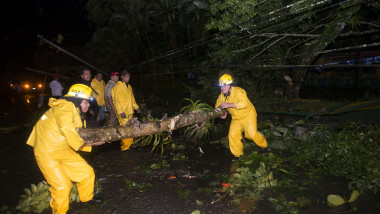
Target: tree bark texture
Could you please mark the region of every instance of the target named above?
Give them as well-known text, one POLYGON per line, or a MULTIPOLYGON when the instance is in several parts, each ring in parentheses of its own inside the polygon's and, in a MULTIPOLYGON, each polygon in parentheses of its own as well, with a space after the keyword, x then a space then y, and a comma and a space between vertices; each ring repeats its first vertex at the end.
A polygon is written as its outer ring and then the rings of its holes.
POLYGON ((157 122, 150 121, 146 123, 134 124, 122 126, 118 126, 102 128, 95 128, 77 129, 79 135, 86 141, 91 141, 85 145, 91 145, 96 142, 108 142, 115 141, 127 138, 146 136, 153 134, 164 132, 168 132, 198 123, 213 119, 222 116, 228 111, 225 109, 216 108, 211 111, 207 112, 190 112, 185 115, 178 115, 174 117, 169 118, 162 121, 155 121, 157 122))

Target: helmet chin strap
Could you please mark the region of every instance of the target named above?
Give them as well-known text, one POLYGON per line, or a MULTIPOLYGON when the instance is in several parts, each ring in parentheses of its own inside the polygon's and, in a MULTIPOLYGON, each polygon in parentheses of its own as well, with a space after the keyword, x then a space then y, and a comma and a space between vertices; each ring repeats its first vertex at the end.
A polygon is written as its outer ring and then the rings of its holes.
POLYGON ((230 95, 231 91, 231 88, 233 87, 230 87, 227 93, 223 93, 225 97, 228 97, 230 95))
POLYGON ((85 122, 86 124, 86 119, 85 112, 83 112, 82 107, 81 105, 78 106, 79 112, 79 113, 82 123, 82 128, 86 128, 85 125, 86 127, 85 122))
POLYGON ((80 113, 84 113, 82 109, 82 107, 83 106, 79 105, 78 108, 80 112, 80 113))

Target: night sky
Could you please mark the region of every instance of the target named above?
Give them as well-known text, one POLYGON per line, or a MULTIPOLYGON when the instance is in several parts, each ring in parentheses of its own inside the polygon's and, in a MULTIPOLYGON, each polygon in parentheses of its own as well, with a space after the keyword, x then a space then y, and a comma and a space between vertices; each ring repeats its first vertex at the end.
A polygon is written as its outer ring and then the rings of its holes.
POLYGON ((1 61, 0 66, 2 76, 7 78, 11 74, 25 72, 24 67, 34 67, 33 58, 36 51, 41 47, 38 43, 37 35, 41 34, 49 40, 55 42, 58 34, 62 34, 64 38, 61 47, 77 45, 82 45, 89 40, 92 30, 92 24, 88 19, 88 15, 85 6, 88 0, 26 0, 18 1, 16 0, 3 3, 2 8, 0 29, 0 37, 1 41, 0 46, 1 61))

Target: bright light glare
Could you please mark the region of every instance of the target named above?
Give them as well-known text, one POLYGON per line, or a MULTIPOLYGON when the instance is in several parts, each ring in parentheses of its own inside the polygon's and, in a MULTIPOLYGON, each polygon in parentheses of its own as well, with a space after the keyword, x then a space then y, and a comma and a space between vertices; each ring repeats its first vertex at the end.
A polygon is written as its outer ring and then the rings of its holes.
POLYGON ((40 84, 42 83, 38 84, 38 88, 42 88, 42 84, 40 84))
POLYGON ((25 84, 24 86, 25 88, 29 88, 30 87, 29 84, 25 84))

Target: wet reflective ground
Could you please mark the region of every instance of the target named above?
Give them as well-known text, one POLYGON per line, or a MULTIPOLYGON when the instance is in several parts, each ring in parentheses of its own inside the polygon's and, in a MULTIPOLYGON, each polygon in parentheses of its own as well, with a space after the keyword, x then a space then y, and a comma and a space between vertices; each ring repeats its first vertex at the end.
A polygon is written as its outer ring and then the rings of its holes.
MULTIPOLYGON (((350 193, 347 189, 347 181, 340 178, 311 176, 301 171, 295 173, 290 177, 295 181, 291 183, 283 183, 277 188, 270 188, 262 192, 261 198, 253 200, 243 199, 237 204, 231 203, 231 196, 220 197, 219 189, 224 178, 231 176, 237 168, 241 167, 239 162, 233 162, 229 150, 219 143, 203 145, 202 149, 189 147, 185 149, 174 150, 164 156, 163 161, 159 156, 153 156, 149 148, 136 147, 124 152, 120 151, 119 142, 114 142, 99 147, 95 147, 93 153, 80 153, 94 169, 102 190, 100 194, 105 200, 103 204, 94 206, 84 206, 77 203, 71 203, 69 213, 191 213, 196 210, 207 213, 290 213, 276 211, 276 208, 269 198, 280 198, 283 194, 287 200, 278 202, 276 206, 284 206, 291 201, 296 201, 299 196, 303 195, 310 199, 310 204, 303 208, 298 207, 299 213, 311 214, 330 213, 377 213, 380 199, 379 195, 369 198, 363 195, 353 204, 349 207, 331 208, 327 206, 326 199, 327 195, 333 193, 339 193, 348 197, 350 193), (133 184, 139 187, 133 189, 133 184)), ((0 130, 0 167, 1 171, 0 182, 0 208, 4 205, 15 207, 24 188, 40 182, 43 178, 35 162, 32 148, 25 144, 33 125, 47 108, 45 99, 41 109, 37 107, 39 95, 27 94, 9 94, 13 96, 7 97, 1 101, 0 130)), ((176 136, 172 136, 178 141, 185 140, 176 136)), ((283 175, 274 175, 281 181, 283 175)), ((52 213, 50 209, 43 213, 52 213)), ((285 155, 279 153, 274 155, 285 155)))
MULTIPOLYGON (((205 148, 205 155, 201 156, 199 150, 190 151, 194 154, 184 154, 189 152, 183 150, 183 157, 187 156, 185 160, 167 160, 167 166, 159 169, 153 169, 149 166, 162 162, 159 156, 153 156, 149 148, 134 148, 124 152, 120 152, 119 141, 94 148, 93 153, 80 153, 94 169, 98 180, 102 188, 101 194, 106 202, 99 206, 83 206, 77 203, 71 203, 69 213, 190 213, 195 210, 201 210, 207 213, 235 213, 226 200, 211 204, 215 197, 212 192, 201 191, 208 187, 208 182, 201 175, 206 169, 215 174, 220 174, 229 169, 230 160, 225 157, 221 158, 220 154, 226 156, 225 149, 215 149, 209 150, 205 148), (134 182, 148 187, 144 191, 127 187, 127 182, 134 182), (197 205, 197 200, 202 202, 203 206, 197 205)), ((35 161, 32 148, 25 144, 34 124, 47 108, 47 97, 41 109, 37 107, 39 95, 31 94, 12 94, 2 101, 1 127, 0 160, 1 173, 0 180, 0 206, 15 207, 24 191, 25 187, 30 188, 30 184, 36 184, 44 180, 35 161)), ((43 213, 52 213, 50 209, 43 213)))

